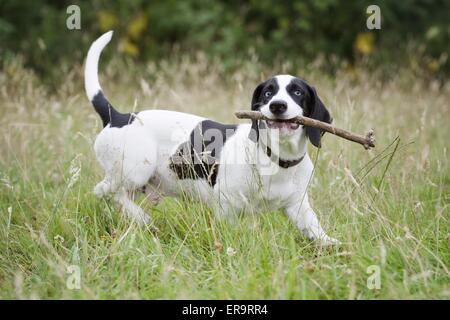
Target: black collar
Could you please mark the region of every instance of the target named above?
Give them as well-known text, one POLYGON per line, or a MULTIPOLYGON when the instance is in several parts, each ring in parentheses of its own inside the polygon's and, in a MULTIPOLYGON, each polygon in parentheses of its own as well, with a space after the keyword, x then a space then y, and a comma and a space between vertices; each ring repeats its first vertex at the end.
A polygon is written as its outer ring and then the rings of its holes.
POLYGON ((284 160, 278 157, 274 154, 272 152, 271 148, 265 145, 260 141, 259 142, 264 150, 265 149, 267 156, 274 162, 278 163, 279 166, 286 169, 290 167, 292 167, 298 164, 304 159, 305 155, 305 154, 299 158, 298 159, 290 160, 284 160))

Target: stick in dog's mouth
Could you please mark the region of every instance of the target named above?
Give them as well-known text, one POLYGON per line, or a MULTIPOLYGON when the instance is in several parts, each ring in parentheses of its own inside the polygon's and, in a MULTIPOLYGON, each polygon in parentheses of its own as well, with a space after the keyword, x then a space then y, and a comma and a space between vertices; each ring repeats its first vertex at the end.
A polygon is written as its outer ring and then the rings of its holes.
POLYGON ((289 123, 306 126, 319 128, 325 131, 343 138, 363 145, 366 150, 375 147, 374 131, 370 130, 365 136, 358 135, 350 132, 346 130, 338 128, 328 123, 320 121, 310 118, 302 116, 298 116, 290 119, 271 119, 265 116, 259 111, 239 111, 235 113, 236 117, 240 119, 246 119, 271 121, 274 126, 280 123, 289 123))
POLYGON ((286 119, 277 119, 277 118, 275 119, 269 118, 263 120, 274 122, 281 122, 296 123, 297 121, 295 116, 294 118, 286 119))
POLYGON ((264 120, 267 122, 267 126, 270 128, 276 129, 280 129, 295 130, 299 128, 300 124, 294 121, 289 121, 292 119, 272 119, 270 120, 264 120))

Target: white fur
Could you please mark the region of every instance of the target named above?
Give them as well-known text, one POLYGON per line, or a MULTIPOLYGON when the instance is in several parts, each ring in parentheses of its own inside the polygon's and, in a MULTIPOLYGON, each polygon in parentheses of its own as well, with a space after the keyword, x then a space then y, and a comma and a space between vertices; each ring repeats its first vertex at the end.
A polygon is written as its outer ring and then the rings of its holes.
POLYGON ((101 89, 98 78, 98 64, 100 55, 103 49, 110 41, 113 35, 113 31, 109 31, 101 36, 96 41, 92 43, 87 55, 85 70, 85 89, 88 97, 91 102, 93 98, 101 89))
MULTIPOLYGON (((261 131, 261 139, 272 144, 276 141, 281 146, 273 151, 288 159, 294 159, 305 154, 305 158, 298 165, 285 169, 272 162, 260 146, 249 139, 250 125, 239 125, 234 135, 229 138, 223 147, 220 158, 220 167, 216 183, 213 188, 205 180, 179 179, 169 167, 170 157, 181 144, 189 139, 189 135, 196 125, 205 119, 194 115, 164 110, 149 110, 138 113, 133 122, 120 128, 105 127, 97 137, 94 147, 97 159, 105 171, 105 178, 95 187, 94 192, 98 197, 113 195, 113 199, 121 206, 125 214, 141 224, 149 222, 149 218, 140 207, 133 203, 130 194, 145 186, 150 198, 155 199, 160 195, 178 195, 184 193, 203 201, 210 206, 219 218, 233 218, 238 212, 268 212, 281 209, 302 233, 323 245, 338 243, 335 239, 328 237, 321 227, 308 201, 307 188, 314 166, 306 152, 307 139, 301 127, 289 136, 278 136, 274 130, 261 131)), ((110 41, 111 33, 107 33, 94 43, 89 51, 86 72, 86 89, 89 99, 99 88, 98 79, 96 74, 98 58, 102 48, 110 41)), ((289 76, 279 76, 280 91, 275 97, 289 101, 290 97, 282 86, 288 81, 289 76)))

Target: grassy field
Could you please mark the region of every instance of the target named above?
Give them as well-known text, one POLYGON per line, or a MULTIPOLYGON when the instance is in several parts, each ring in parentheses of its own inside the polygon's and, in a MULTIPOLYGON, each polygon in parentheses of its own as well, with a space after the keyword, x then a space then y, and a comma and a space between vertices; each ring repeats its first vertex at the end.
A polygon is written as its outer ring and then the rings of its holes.
MULTIPOLYGON (((102 124, 84 95, 81 65, 68 70, 62 80, 54 86, 46 86, 17 60, 3 64, 0 76, 0 298, 85 299, 130 298, 161 299, 184 298, 217 299, 349 299, 450 298, 450 214, 449 120, 450 83, 442 85, 405 71, 383 82, 360 70, 345 70, 332 77, 308 70, 297 70, 297 74, 314 85, 333 116, 336 125, 362 134, 372 127, 376 130, 377 148, 368 152, 356 145, 326 134, 321 151, 310 148, 311 159, 317 158, 316 169, 310 188, 311 202, 328 234, 344 242, 343 246, 322 250, 303 238, 280 211, 256 216, 242 216, 236 226, 217 222, 211 212, 200 204, 185 200, 167 198, 154 208, 143 202, 159 230, 154 232, 136 227, 121 217, 112 203, 93 197, 92 188, 103 176, 93 154, 93 141, 102 124), (380 277, 379 290, 370 285, 378 269, 380 277), (77 267, 80 271, 80 285, 78 290, 75 278, 77 267)), ((252 90, 262 79, 285 71, 288 66, 281 66, 275 71, 258 67, 257 60, 225 78, 219 64, 209 64, 200 57, 195 63, 188 59, 141 67, 120 60, 101 66, 101 83, 112 103, 121 111, 161 108, 191 112, 226 122, 235 122, 231 112, 249 107, 252 90)))

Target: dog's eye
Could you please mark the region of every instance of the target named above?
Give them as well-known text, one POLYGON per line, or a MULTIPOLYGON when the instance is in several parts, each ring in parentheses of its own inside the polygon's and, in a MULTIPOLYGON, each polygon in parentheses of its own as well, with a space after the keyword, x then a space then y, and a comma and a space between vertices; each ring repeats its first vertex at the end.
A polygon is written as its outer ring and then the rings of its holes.
POLYGON ((299 96, 301 96, 302 92, 299 90, 295 90, 294 93, 294 95, 299 96))
POLYGON ((265 97, 268 97, 272 96, 272 92, 271 91, 267 91, 264 93, 265 97))

